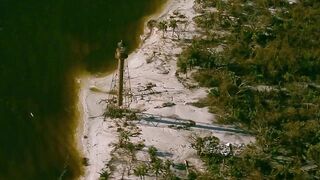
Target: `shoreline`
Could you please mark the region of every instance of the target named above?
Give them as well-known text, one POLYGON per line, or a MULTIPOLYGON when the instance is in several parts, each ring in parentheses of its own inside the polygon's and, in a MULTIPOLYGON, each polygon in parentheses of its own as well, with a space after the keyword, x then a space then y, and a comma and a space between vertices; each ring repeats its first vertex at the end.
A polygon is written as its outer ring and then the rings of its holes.
MULTIPOLYGON (((85 142, 84 142, 87 136, 85 135, 85 131, 88 125, 87 124, 86 120, 90 119, 89 118, 87 106, 86 101, 86 96, 88 93, 89 82, 92 77, 90 75, 86 74, 85 75, 81 75, 77 78, 78 86, 79 84, 78 100, 77 104, 79 115, 78 125, 76 129, 76 133, 75 137, 76 141, 76 146, 78 150, 82 156, 82 158, 87 158, 85 155, 88 147, 86 145, 85 147, 85 142)), ((170 5, 175 1, 173 0, 167 0, 156 12, 151 15, 142 18, 143 24, 143 32, 140 36, 140 42, 138 46, 134 51, 129 54, 131 54, 135 53, 138 49, 140 49, 145 39, 142 39, 142 37, 147 35, 148 33, 147 22, 152 19, 156 18, 157 19, 167 13, 168 13, 169 9, 169 5, 170 5)), ((86 166, 83 167, 84 172, 82 173, 85 173, 81 175, 79 179, 84 179, 86 180, 89 176, 86 172, 86 166)), ((112 76, 116 69, 104 75, 103 74, 103 78, 111 79, 112 76)), ((86 160, 82 159, 80 160, 84 161, 86 160)))
MULTIPOLYGON (((188 119, 200 124, 212 124, 215 120, 214 115, 208 112, 208 108, 198 108, 190 105, 207 95, 207 88, 197 88, 192 89, 186 88, 185 83, 192 83, 189 79, 180 77, 176 65, 177 57, 181 52, 184 46, 180 39, 188 40, 198 35, 194 22, 192 20, 196 13, 193 8, 194 4, 194 0, 168 0, 160 12, 145 18, 144 31, 141 36, 141 42, 137 49, 132 52, 127 59, 131 77, 130 79, 132 91, 137 97, 130 107, 136 109, 140 109, 145 113, 169 117, 188 119), (165 20, 169 21, 176 11, 185 16, 188 23, 187 28, 182 26, 178 28, 180 34, 180 38, 176 38, 171 31, 167 32, 165 38, 162 37, 162 31, 156 28, 150 33, 146 25, 149 19, 154 19, 158 21, 165 20), (153 85, 152 92, 147 90, 148 83, 153 85), (169 102, 175 105, 168 107, 163 105, 169 102), (184 83, 179 79, 183 79, 184 83)), ((88 166, 84 166, 85 174, 79 179, 86 179, 93 180, 98 179, 101 171, 112 158, 111 153, 113 149, 112 145, 118 141, 117 122, 109 119, 105 120, 102 116, 106 105, 100 102, 108 96, 105 92, 109 90, 112 77, 112 72, 108 75, 103 77, 85 76, 81 78, 79 96, 79 106, 81 113, 78 131, 78 147, 84 157, 88 159, 88 166), (94 89, 99 91, 93 91, 89 89, 94 89)), ((219 138, 222 142, 239 143, 249 143, 255 140, 253 137, 237 133, 227 132, 215 129, 209 131, 201 128, 190 131, 173 129, 163 124, 159 127, 152 127, 148 124, 141 123, 137 125, 141 131, 141 135, 135 139, 144 141, 146 147, 154 146, 161 152, 170 154, 170 159, 178 163, 187 160, 196 167, 200 169, 204 166, 197 156, 195 150, 189 148, 190 144, 190 136, 194 134, 205 135, 213 135, 219 138)), ((220 128, 228 129, 230 127, 220 126, 220 128)), ((119 175, 119 172, 115 172, 114 175, 119 175)))

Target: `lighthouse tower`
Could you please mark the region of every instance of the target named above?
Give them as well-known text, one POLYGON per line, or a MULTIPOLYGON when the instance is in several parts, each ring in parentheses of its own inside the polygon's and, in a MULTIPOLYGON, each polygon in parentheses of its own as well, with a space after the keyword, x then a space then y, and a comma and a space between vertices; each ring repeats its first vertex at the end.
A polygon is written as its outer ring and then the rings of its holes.
POLYGON ((110 90, 109 103, 115 104, 119 107, 123 107, 124 106, 128 107, 129 106, 132 99, 131 87, 130 80, 128 65, 129 64, 125 61, 128 57, 128 53, 127 48, 123 42, 122 40, 117 44, 117 48, 115 54, 115 58, 117 59, 118 63, 118 68, 116 72, 115 72, 113 76, 110 90))

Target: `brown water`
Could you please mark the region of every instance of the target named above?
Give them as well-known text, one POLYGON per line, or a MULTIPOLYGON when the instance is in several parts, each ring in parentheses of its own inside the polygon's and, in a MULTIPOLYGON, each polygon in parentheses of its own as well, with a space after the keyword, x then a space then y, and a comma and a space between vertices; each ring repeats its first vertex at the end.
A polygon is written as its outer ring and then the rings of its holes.
POLYGON ((77 124, 77 111, 76 100, 77 88, 74 79, 79 71, 87 70, 92 73, 103 72, 114 67, 114 52, 117 42, 122 39, 128 43, 131 51, 137 46, 139 35, 142 31, 142 17, 154 12, 165 0, 41 0, 26 0, 22 1, 10 0, 1 0, 0 5, 0 179, 21 179, 25 180, 32 179, 75 179, 81 174, 82 170, 81 158, 76 148, 74 135, 77 124))

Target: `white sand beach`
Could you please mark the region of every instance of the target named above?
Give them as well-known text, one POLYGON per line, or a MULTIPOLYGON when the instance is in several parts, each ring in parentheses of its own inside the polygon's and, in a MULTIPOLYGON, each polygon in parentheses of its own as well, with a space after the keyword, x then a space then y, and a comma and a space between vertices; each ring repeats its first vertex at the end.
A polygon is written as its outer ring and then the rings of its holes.
MULTIPOLYGON (((145 147, 154 146, 160 151, 168 155, 165 157, 177 162, 183 162, 187 160, 194 166, 201 168, 202 164, 198 158, 195 151, 190 146, 190 137, 192 134, 205 135, 213 135, 219 138, 222 142, 229 143, 242 143, 246 144, 254 140, 255 138, 238 132, 229 131, 227 126, 210 125, 215 121, 214 115, 208 112, 208 108, 198 108, 190 104, 196 102, 201 98, 205 97, 207 93, 207 89, 198 87, 192 88, 187 88, 185 83, 196 84, 190 80, 186 80, 183 84, 177 77, 177 70, 176 64, 177 60, 177 56, 187 44, 194 36, 198 35, 197 30, 192 20, 196 13, 193 8, 194 4, 194 0, 169 0, 161 12, 151 18, 159 21, 174 18, 179 19, 178 15, 184 15, 185 24, 178 24, 177 31, 181 37, 173 36, 170 27, 163 38, 160 30, 155 27, 150 35, 148 35, 149 31, 146 26, 145 32, 141 37, 142 39, 140 47, 130 54, 127 60, 129 69, 132 93, 136 96, 131 104, 130 108, 139 109, 145 113, 167 117, 174 117, 191 120, 202 126, 189 130, 175 129, 168 127, 165 122, 159 122, 156 126, 142 121, 137 123, 137 125, 141 131, 141 135, 135 139, 144 141, 145 147), (171 106, 163 107, 163 103, 175 103, 171 106), (148 83, 153 85, 151 89, 146 88, 148 83)), ((81 87, 79 95, 79 102, 83 113, 78 130, 80 135, 79 145, 84 157, 88 158, 88 166, 85 167, 85 175, 80 179, 91 180, 99 179, 100 173, 107 163, 111 158, 111 153, 113 148, 111 144, 117 141, 118 133, 114 120, 104 120, 103 114, 107 104, 100 100, 107 99, 112 78, 112 74, 105 77, 99 77, 89 76, 81 78, 81 87)), ((139 179, 136 177, 126 177, 129 179, 139 179)), ((182 78, 186 77, 182 74, 178 74, 182 78)))

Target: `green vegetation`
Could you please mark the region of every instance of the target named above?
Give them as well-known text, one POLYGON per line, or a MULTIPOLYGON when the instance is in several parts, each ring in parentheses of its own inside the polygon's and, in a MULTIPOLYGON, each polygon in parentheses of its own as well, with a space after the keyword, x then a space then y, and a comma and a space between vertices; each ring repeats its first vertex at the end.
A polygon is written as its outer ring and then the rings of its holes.
POLYGON ((146 164, 140 164, 134 168, 134 174, 139 177, 140 177, 141 180, 145 179, 144 177, 146 176, 148 172, 148 168, 146 164))
POLYGON ((178 27, 177 20, 173 19, 172 18, 169 22, 169 27, 172 28, 172 38, 174 34, 177 27, 178 27))
POLYGON ((177 178, 170 168, 173 164, 173 162, 167 159, 166 160, 160 159, 157 155, 158 150, 153 146, 152 146, 148 148, 148 154, 150 158, 150 162, 147 163, 149 168, 150 173, 154 174, 157 180, 160 176, 160 179, 172 179, 177 178))
MULTIPOLYGON (((208 172, 201 175, 213 178, 268 179, 312 179, 320 177, 319 149, 320 145, 320 43, 320 13, 320 2, 304 0, 294 3, 284 0, 259 0, 255 1, 247 0, 231 0, 227 1, 197 0, 198 9, 201 15, 193 19, 203 31, 203 36, 194 39, 191 45, 182 52, 177 64, 183 74, 195 68, 200 69, 192 76, 200 85, 211 88, 207 97, 196 104, 200 106, 208 106, 211 112, 217 114, 221 123, 232 123, 247 129, 256 134, 256 142, 248 147, 237 157, 221 157, 215 154, 201 155, 208 168, 208 172), (212 10, 215 7, 217 11, 212 10)), ((201 142, 197 146, 201 147, 201 142)))
POLYGON ((99 180, 108 180, 110 177, 111 173, 109 172, 107 172, 109 171, 105 169, 101 171, 103 172, 100 173, 100 177, 99 180))
MULTIPOLYGON (((131 129, 131 130, 123 128, 124 124, 126 124, 126 120, 125 122, 123 122, 122 126, 118 125, 118 130, 117 128, 118 136, 118 142, 113 144, 114 148, 111 154, 112 155, 112 159, 107 163, 106 163, 105 167, 100 174, 100 179, 107 179, 111 177, 112 177, 113 173, 116 169, 120 170, 119 169, 118 165, 123 165, 121 166, 125 167, 122 171, 122 177, 123 177, 127 171, 128 176, 129 175, 131 174, 132 166, 136 167, 133 170, 134 174, 138 173, 136 175, 142 178, 144 176, 143 172, 147 173, 141 169, 142 167, 135 166, 137 160, 136 155, 137 151, 139 151, 143 149, 145 145, 141 142, 134 143, 130 138, 138 134, 135 132, 131 129)), ((132 127, 134 126, 129 126, 132 127)))
POLYGON ((108 117, 112 119, 121 118, 125 117, 127 121, 128 120, 136 120, 137 118, 137 116, 136 111, 125 108, 123 108, 113 105, 108 105, 106 109, 104 115, 105 118, 108 117))
POLYGON ((140 129, 132 123, 130 125, 130 120, 126 119, 117 119, 116 123, 118 135, 118 142, 113 144, 114 149, 113 149, 111 154, 112 158, 105 166, 100 173, 100 177, 99 179, 103 180, 112 178, 114 174, 115 170, 122 173, 122 180, 126 175, 129 176, 134 175, 140 178, 140 179, 144 179, 146 176, 151 177, 155 177, 155 179, 179 179, 175 174, 171 167, 176 166, 173 162, 167 159, 163 159, 158 157, 158 150, 152 146, 147 149, 149 160, 142 160, 137 157, 137 152, 143 152, 145 145, 142 141, 134 142, 135 140, 133 138, 140 134, 140 129))
POLYGON ((147 26, 150 32, 151 35, 153 31, 153 28, 157 25, 157 21, 153 19, 152 19, 147 22, 147 26))
POLYGON ((167 33, 168 26, 166 21, 162 21, 157 24, 158 29, 162 31, 163 32, 162 36, 164 39, 165 33, 166 31, 167 33))

